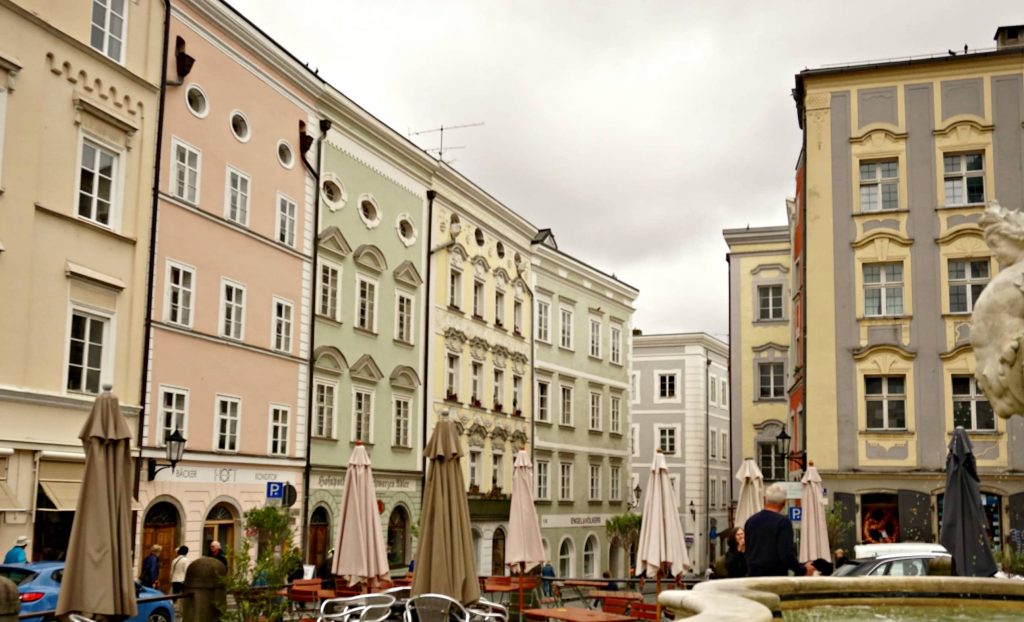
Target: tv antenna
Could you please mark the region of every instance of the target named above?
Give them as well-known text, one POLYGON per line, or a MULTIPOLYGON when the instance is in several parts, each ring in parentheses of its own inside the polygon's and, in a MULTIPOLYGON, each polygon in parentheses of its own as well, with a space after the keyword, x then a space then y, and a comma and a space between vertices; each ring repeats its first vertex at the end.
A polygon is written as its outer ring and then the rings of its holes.
MULTIPOLYGON (((465 124, 450 126, 446 126, 442 125, 436 128, 428 129, 409 133, 409 136, 416 136, 433 133, 439 133, 439 147, 426 149, 427 152, 437 152, 437 160, 444 161, 443 155, 446 149, 444 143, 444 134, 446 130, 451 130, 482 126, 485 125, 482 121, 475 123, 465 124)), ((447 150, 465 149, 465 146, 449 146, 447 150)))

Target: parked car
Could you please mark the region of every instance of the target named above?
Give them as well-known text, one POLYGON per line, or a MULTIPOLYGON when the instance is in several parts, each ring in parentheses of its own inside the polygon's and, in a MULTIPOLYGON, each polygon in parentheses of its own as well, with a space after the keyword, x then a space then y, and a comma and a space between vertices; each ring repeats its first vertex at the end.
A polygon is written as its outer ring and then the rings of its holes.
MULTIPOLYGON (((0 565, 0 575, 14 582, 17 586, 22 614, 56 610, 64 566, 64 561, 0 565)), ((172 600, 138 603, 138 614, 126 622, 174 622, 174 612, 172 600)), ((143 587, 136 581, 136 593, 138 598, 164 596, 162 592, 154 589, 143 587)), ((43 622, 43 617, 22 619, 21 622, 43 622)))
POLYGON ((833 576, 912 576, 949 575, 952 559, 947 550, 942 545, 919 543, 893 543, 891 544, 880 544, 858 545, 854 547, 855 558, 836 569, 833 576))

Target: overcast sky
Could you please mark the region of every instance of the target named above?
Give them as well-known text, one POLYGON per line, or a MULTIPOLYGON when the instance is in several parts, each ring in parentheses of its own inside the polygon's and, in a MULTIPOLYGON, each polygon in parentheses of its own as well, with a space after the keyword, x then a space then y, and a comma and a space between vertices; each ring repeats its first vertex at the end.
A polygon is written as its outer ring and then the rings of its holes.
MULTIPOLYGON (((786 224, 785 199, 794 193, 793 173, 801 138, 790 93, 797 71, 823 65, 993 46, 996 26, 1024 23, 1024 4, 1018 0, 965 3, 952 1, 768 2, 601 0, 467 1, 233 0, 234 6, 350 98, 402 134, 447 125, 483 122, 484 126, 446 133, 446 144, 467 147, 446 153, 456 169, 535 225, 554 229, 560 248, 640 289, 634 324, 646 333, 705 331, 725 339, 728 331, 727 267, 721 229, 786 224)), ((424 148, 436 147, 436 135, 413 137, 424 148)))

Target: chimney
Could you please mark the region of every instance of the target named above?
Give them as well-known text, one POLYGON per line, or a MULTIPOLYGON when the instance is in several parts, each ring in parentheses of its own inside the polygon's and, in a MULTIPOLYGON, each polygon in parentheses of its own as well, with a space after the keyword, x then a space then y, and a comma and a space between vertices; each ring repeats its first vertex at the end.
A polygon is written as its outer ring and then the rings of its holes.
POLYGON ((1015 25, 1013 26, 1002 26, 998 27, 994 38, 997 43, 997 49, 999 50, 1024 47, 1024 25, 1015 25))

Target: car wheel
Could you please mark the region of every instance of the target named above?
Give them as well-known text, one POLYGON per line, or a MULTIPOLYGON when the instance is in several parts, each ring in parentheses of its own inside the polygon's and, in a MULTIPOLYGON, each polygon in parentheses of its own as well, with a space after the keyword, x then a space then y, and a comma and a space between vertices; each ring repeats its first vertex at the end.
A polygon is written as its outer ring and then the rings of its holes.
POLYGON ((148 617, 146 622, 173 622, 173 617, 168 610, 160 608, 162 609, 157 609, 150 613, 148 617))

